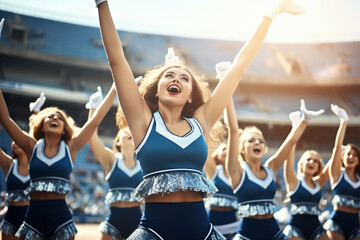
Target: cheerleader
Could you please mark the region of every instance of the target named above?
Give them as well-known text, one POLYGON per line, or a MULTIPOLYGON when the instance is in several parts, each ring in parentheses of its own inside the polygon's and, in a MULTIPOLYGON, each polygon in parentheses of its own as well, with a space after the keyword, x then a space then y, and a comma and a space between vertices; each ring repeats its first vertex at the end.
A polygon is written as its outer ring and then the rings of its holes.
POLYGON ((229 174, 232 187, 239 203, 239 208, 238 213, 241 218, 237 234, 234 239, 271 240, 286 239, 274 217, 276 207, 274 203, 274 199, 276 191, 276 185, 274 180, 274 176, 290 153, 293 144, 298 141, 306 127, 309 120, 323 113, 323 109, 315 112, 307 110, 304 102, 302 99, 301 104, 302 119, 291 131, 276 153, 272 156, 262 165, 262 159, 267 150, 267 146, 261 131, 254 126, 245 128, 242 132, 239 139, 239 144, 234 144, 234 147, 240 146, 240 162, 235 158, 228 158, 226 165, 229 174))
POLYGON ((4 240, 19 239, 14 236, 16 232, 22 223, 24 219, 29 203, 29 196, 24 193, 24 190, 28 187, 30 180, 27 157, 24 151, 18 146, 13 142, 12 145, 12 149, 13 157, 9 156, 2 150, 0 150, 0 165, 6 177, 5 179, 7 191, 6 196, 6 200, 8 207, 7 211, 4 218, 0 224, 0 230, 2 233, 2 239, 4 240))
POLYGON ((324 225, 328 235, 331 240, 344 240, 360 239, 359 215, 360 201, 360 169, 359 162, 360 152, 358 147, 349 143, 342 154, 342 146, 345 134, 345 131, 347 124, 349 118, 345 110, 335 105, 330 105, 333 112, 340 120, 340 126, 338 130, 337 136, 331 159, 331 163, 329 171, 330 183, 333 195, 333 210, 328 221, 324 225))
POLYGON ((204 98, 205 89, 202 83, 189 68, 181 64, 171 64, 163 65, 148 71, 140 85, 140 92, 134 81, 134 77, 123 52, 122 45, 111 17, 108 2, 104 0, 96 0, 99 15, 101 34, 122 109, 136 146, 135 151, 143 169, 144 179, 135 191, 135 196, 141 201, 145 201, 145 210, 138 227, 128 239, 165 239, 170 240, 199 239, 225 239, 211 224, 204 205, 203 198, 213 195, 217 190, 202 174, 203 167, 207 157, 207 146, 206 141, 209 137, 212 127, 228 104, 240 80, 261 46, 272 20, 280 12, 300 13, 291 1, 287 0, 276 7, 270 17, 264 17, 253 37, 248 41, 237 55, 229 71, 218 85, 208 100, 204 98))
POLYGON ((28 209, 23 223, 17 231, 16 236, 22 239, 46 239, 50 238, 60 240, 69 239, 73 239, 77 231, 70 211, 65 200, 67 194, 70 190, 69 183, 70 174, 73 168, 74 161, 77 154, 90 138, 97 126, 99 125, 106 113, 101 107, 95 112, 93 117, 85 123, 83 127, 75 132, 74 122, 65 112, 55 107, 48 107, 31 116, 30 121, 32 136, 21 130, 19 126, 11 119, 1 89, 0 91, 0 122, 13 140, 25 153, 29 162, 30 185, 25 192, 30 195, 30 200, 28 209))
MULTIPOLYGON (((105 203, 110 205, 110 212, 107 218, 101 223, 99 227, 101 233, 100 240, 109 240, 111 239, 122 240, 128 238, 131 233, 136 229, 140 221, 141 214, 140 203, 134 196, 133 192, 137 186, 142 180, 142 173, 139 162, 136 158, 135 153, 135 149, 130 132, 128 128, 121 128, 118 132, 113 142, 112 150, 105 146, 99 137, 96 129, 89 141, 90 147, 96 158, 104 168, 106 174, 105 178, 109 186, 109 191, 106 196, 105 203)), ((87 106, 89 110, 89 120, 102 101, 102 96, 101 89, 97 89, 99 90, 91 96, 87 106)), ((104 102, 103 106, 107 112, 110 108, 116 96, 116 92, 114 86, 110 90, 110 97, 104 102)))
MULTIPOLYGON (((322 196, 321 188, 325 185, 329 178, 328 169, 331 162, 329 160, 325 167, 323 164, 319 153, 314 150, 309 150, 303 153, 297 165, 297 174, 295 173, 294 164, 295 148, 296 142, 292 148, 291 154, 284 164, 284 178, 286 186, 287 194, 291 201, 291 207, 290 211, 291 217, 289 224, 284 230, 284 232, 288 239, 328 240, 328 238, 324 229, 318 218, 321 212, 319 208, 319 204, 322 196)), ((292 122, 292 126, 295 127, 300 119, 301 112, 294 112, 289 115, 292 122)))

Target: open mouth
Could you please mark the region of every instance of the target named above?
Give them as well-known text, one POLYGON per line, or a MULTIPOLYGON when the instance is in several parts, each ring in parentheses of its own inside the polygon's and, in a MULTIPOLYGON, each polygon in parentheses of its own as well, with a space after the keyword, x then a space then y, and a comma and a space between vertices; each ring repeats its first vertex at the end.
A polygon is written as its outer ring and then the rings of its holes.
POLYGON ((254 149, 254 153, 260 153, 261 151, 261 149, 257 147, 255 148, 254 149))
POLYGON ((168 88, 167 91, 172 94, 177 94, 181 92, 181 90, 179 86, 175 84, 171 84, 168 88))
POLYGON ((58 125, 58 123, 57 122, 53 122, 49 125, 52 127, 57 127, 58 125))

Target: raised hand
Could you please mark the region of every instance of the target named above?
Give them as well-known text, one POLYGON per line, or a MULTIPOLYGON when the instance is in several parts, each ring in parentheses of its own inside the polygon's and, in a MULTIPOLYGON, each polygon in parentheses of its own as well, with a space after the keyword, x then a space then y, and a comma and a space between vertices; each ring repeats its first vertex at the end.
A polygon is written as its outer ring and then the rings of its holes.
POLYGON ((321 109, 317 111, 315 111, 307 110, 305 103, 305 102, 302 98, 301 101, 301 105, 300 109, 302 116, 301 116, 304 121, 309 121, 313 118, 318 116, 324 113, 324 111, 325 110, 321 109))
POLYGON ((101 103, 103 100, 103 95, 102 90, 100 86, 97 87, 97 92, 94 93, 90 96, 89 101, 85 106, 87 109, 94 108, 96 109, 101 103))
POLYGON ((39 112, 44 103, 46 99, 44 92, 41 92, 40 96, 35 102, 31 102, 29 105, 30 112, 39 112))
POLYGON ((302 7, 294 3, 293 0, 276 0, 277 4, 269 11, 264 15, 273 20, 274 21, 279 14, 283 13, 287 13, 295 15, 297 15, 301 14, 305 12, 305 9, 302 7))
POLYGON ((331 109, 334 114, 339 118, 340 118, 341 121, 346 122, 348 121, 349 117, 346 111, 343 109, 337 106, 338 105, 331 104, 331 109))
POLYGON ((217 73, 216 78, 220 80, 223 79, 223 78, 229 70, 231 66, 231 62, 229 61, 223 61, 225 62, 220 62, 215 65, 216 73, 217 73))
POLYGON ((296 112, 291 112, 289 115, 290 121, 291 119, 292 127, 293 127, 297 126, 300 121, 301 121, 301 117, 302 115, 301 111, 294 111, 296 112))
POLYGON ((175 55, 174 50, 173 48, 168 48, 168 51, 165 57, 165 65, 178 65, 180 64, 180 60, 178 56, 175 55))

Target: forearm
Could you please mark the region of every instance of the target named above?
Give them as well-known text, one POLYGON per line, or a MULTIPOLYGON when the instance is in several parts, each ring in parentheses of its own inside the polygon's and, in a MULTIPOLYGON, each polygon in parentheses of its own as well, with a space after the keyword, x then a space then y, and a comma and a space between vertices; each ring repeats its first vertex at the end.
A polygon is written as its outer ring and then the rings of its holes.
POLYGON ((107 1, 105 1, 98 6, 98 13, 101 33, 102 39, 104 46, 110 65, 114 64, 116 65, 120 63, 125 58, 121 42, 114 24, 107 1))
POLYGON ((0 113, 1 111, 0 118, 0 122, 2 125, 6 125, 6 120, 7 122, 10 118, 8 109, 4 98, 2 92, 1 88, 0 90, 0 113))
POLYGON ((333 147, 332 155, 329 161, 331 163, 329 167, 330 174, 334 177, 335 176, 339 174, 341 169, 341 162, 342 146, 346 130, 347 122, 343 121, 341 121, 340 126, 339 126, 335 140, 334 149, 333 147))
POLYGON ((236 70, 242 75, 246 70, 258 52, 264 40, 269 28, 271 23, 271 19, 264 16, 260 24, 255 32, 252 36, 245 44, 236 56, 233 62, 233 65, 236 65, 236 70))

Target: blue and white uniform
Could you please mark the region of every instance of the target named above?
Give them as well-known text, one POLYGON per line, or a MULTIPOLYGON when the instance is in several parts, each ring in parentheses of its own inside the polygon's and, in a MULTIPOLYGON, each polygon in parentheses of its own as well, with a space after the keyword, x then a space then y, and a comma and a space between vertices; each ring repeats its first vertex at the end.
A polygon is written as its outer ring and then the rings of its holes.
MULTIPOLYGON (((23 223, 15 235, 22 239, 34 239, 39 240, 51 238, 52 239, 67 239, 75 235, 77 231, 68 207, 64 199, 57 199, 53 200, 30 200, 29 207, 25 219, 23 223)), ((29 164, 30 184, 25 193, 29 194, 37 192, 49 192, 62 194, 66 194, 70 192, 69 181, 70 174, 73 168, 73 164, 68 146, 61 140, 58 151, 56 155, 50 158, 47 157, 44 152, 45 143, 44 139, 40 139, 35 146, 29 164)))
MULTIPOLYGON (((359 175, 356 182, 352 181, 346 172, 344 168, 341 169, 341 174, 337 182, 331 186, 333 193, 333 198, 332 202, 333 206, 340 206, 354 208, 360 210, 360 179, 359 175)), ((354 214, 341 211, 337 210, 333 210, 329 219, 324 225, 324 228, 327 230, 340 233, 347 239, 352 239, 360 236, 359 218, 358 213, 354 214)))
POLYGON ((235 234, 239 225, 239 221, 237 220, 236 213, 238 208, 238 204, 237 197, 235 196, 231 187, 230 180, 226 176, 222 165, 217 165, 216 171, 214 175, 210 181, 215 185, 218 190, 214 195, 206 199, 205 204, 208 209, 210 221, 216 228, 220 232, 226 237, 230 237, 230 235, 235 234), (232 208, 232 210, 224 211, 218 211, 210 208, 213 207, 221 207, 232 208))
MULTIPOLYGON (((105 178, 109 185, 109 190, 105 199, 105 203, 110 205, 110 204, 118 202, 139 202, 137 198, 135 198, 134 193, 135 188, 138 186, 143 179, 142 172, 139 161, 136 160, 136 164, 134 168, 130 169, 124 164, 122 153, 115 153, 115 160, 111 169, 105 178)), ((118 240, 126 239, 137 227, 140 221, 141 215, 141 211, 140 206, 125 208, 114 207, 110 206, 110 212, 108 217, 100 225, 100 231, 118 240)))
POLYGON ((322 196, 321 189, 318 183, 314 180, 315 187, 313 188, 307 184, 303 175, 299 175, 297 185, 294 190, 287 194, 291 201, 291 207, 290 211, 291 217, 289 225, 284 229, 284 232, 287 237, 297 237, 305 239, 313 240, 318 239, 322 235, 326 233, 321 224, 318 218, 321 212, 318 206, 322 196))
MULTIPOLYGON (((18 170, 19 167, 17 159, 14 159, 12 165, 11 165, 5 180, 7 189, 6 198, 7 203, 16 202, 24 202, 29 201, 29 196, 24 193, 24 190, 29 186, 30 178, 29 174, 23 176, 18 170)), ((14 235, 22 223, 24 219, 28 206, 14 206, 10 204, 4 218, 0 224, 0 231, 8 235, 14 235)))
MULTIPOLYGON (((217 192, 216 187, 207 180, 202 174, 202 170, 207 157, 207 146, 203 136, 201 127, 197 120, 193 118, 184 118, 188 123, 191 128, 189 132, 182 136, 175 135, 168 130, 159 112, 155 112, 152 118, 144 138, 136 149, 136 154, 144 174, 144 179, 135 191, 135 195, 140 201, 144 201, 148 196, 155 195, 163 195, 179 191, 190 191, 201 192, 205 198, 217 192)), ((224 237, 213 228, 209 220, 203 201, 197 202, 177 202, 173 203, 151 202, 146 203, 144 212, 137 230, 128 238, 129 240, 156 239, 176 240, 191 239, 195 240, 212 239, 224 239, 224 237)))
POLYGON ((238 214, 241 218, 238 232, 234 239, 269 240, 274 240, 285 239, 284 235, 280 229, 274 217, 266 219, 262 219, 250 218, 259 215, 275 214, 276 208, 274 203, 274 199, 276 191, 276 186, 273 173, 271 168, 267 166, 262 166, 266 172, 266 176, 265 179, 260 179, 255 176, 246 162, 242 160, 241 165, 243 171, 242 176, 238 186, 234 189, 234 193, 237 197, 239 205, 238 214))

